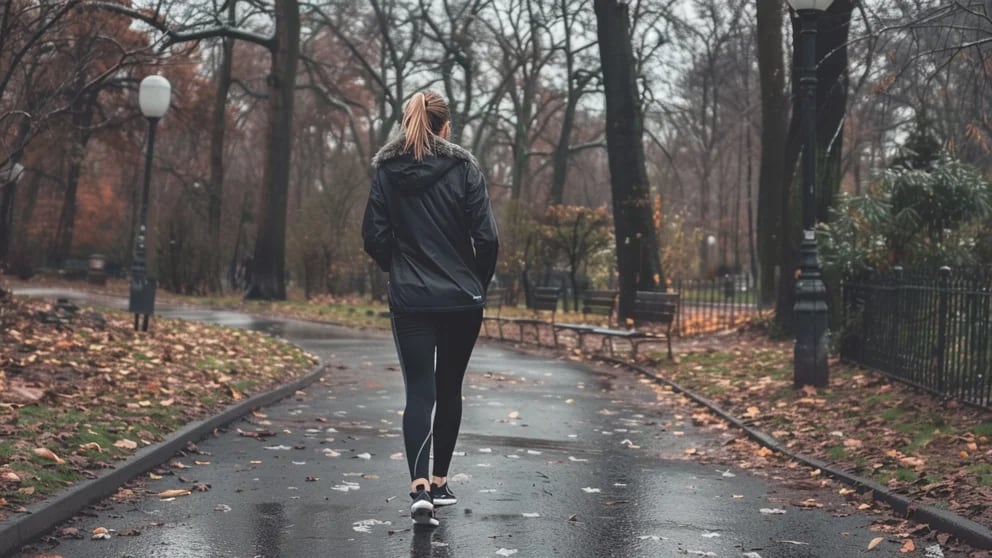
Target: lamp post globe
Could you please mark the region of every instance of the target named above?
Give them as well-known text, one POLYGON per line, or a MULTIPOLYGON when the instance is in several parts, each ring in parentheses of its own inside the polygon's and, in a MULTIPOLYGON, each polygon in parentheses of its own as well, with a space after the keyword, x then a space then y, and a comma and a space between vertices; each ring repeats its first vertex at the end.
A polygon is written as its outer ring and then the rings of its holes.
POLYGON ((147 217, 155 133, 158 121, 165 115, 171 102, 171 85, 163 76, 153 75, 143 79, 139 87, 139 107, 148 121, 148 132, 146 144, 145 170, 139 217, 139 222, 132 264, 129 309, 135 315, 134 326, 135 330, 147 331, 150 314, 154 313, 155 291, 155 282, 147 277, 147 217), (143 315, 144 321, 139 320, 143 315))
POLYGON ((153 75, 145 78, 141 81, 139 88, 139 106, 144 116, 149 119, 161 119, 167 111, 171 100, 171 85, 167 79, 159 75, 153 75))
POLYGON ((793 315, 796 332, 794 351, 794 387, 800 388, 807 386, 823 387, 829 384, 829 372, 827 362, 829 320, 826 289, 818 259, 816 236, 816 164, 818 149, 816 143, 816 92, 817 88, 816 47, 817 22, 820 14, 832 4, 833 0, 787 0, 799 19, 799 38, 794 47, 799 50, 798 63, 795 74, 798 79, 801 110, 802 166, 802 220, 803 230, 800 248, 799 274, 795 287, 795 301, 793 315))

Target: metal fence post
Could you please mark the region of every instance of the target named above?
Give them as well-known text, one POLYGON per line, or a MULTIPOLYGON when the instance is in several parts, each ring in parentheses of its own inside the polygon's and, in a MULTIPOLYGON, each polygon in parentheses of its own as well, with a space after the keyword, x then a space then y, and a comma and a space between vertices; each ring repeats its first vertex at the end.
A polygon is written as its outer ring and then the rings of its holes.
POLYGON ((949 285, 951 268, 947 266, 941 266, 940 271, 938 310, 938 325, 936 354, 937 360, 937 375, 936 382, 938 391, 944 394, 945 390, 946 360, 948 313, 949 285))

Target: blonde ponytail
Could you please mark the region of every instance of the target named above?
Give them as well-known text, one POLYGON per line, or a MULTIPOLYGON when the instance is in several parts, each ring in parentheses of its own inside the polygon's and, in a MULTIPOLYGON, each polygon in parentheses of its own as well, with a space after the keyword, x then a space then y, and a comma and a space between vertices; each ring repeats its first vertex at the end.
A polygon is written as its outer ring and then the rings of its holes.
POLYGON ((415 160, 420 161, 427 155, 433 154, 433 144, 437 136, 449 122, 450 116, 447 104, 441 95, 433 91, 415 93, 407 105, 404 111, 402 124, 405 136, 404 151, 412 153, 415 160))

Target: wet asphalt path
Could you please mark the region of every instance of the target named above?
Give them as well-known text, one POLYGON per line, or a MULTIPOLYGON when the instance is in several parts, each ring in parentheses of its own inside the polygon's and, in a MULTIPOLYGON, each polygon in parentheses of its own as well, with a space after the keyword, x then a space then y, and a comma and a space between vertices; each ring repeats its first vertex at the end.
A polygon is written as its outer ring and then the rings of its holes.
MULTIPOLYGON (((116 531, 111 540, 63 539, 57 548, 40 541, 20 556, 46 551, 69 558, 339 557, 480 557, 484 556, 653 557, 681 556, 748 557, 860 557, 875 534, 868 530, 870 516, 834 517, 824 510, 804 510, 782 503, 803 499, 741 470, 685 461, 685 449, 719 443, 718 434, 695 428, 672 396, 663 397, 624 370, 594 369, 568 361, 523 355, 498 344, 479 344, 466 378, 464 418, 450 483, 460 503, 439 510, 440 528, 412 531, 408 514, 407 477, 401 439, 402 379, 390 336, 298 321, 259 319, 237 313, 165 309, 161 314, 265 331, 301 345, 330 365, 327 376, 296 396, 232 424, 225 432, 197 444, 202 454, 174 459, 186 468, 172 468, 160 479, 141 478, 142 487, 155 493, 205 482, 211 490, 167 501, 150 495, 136 502, 116 503, 108 500, 88 510, 71 525, 85 534, 100 526, 116 531), (240 436, 239 431, 270 430, 277 435, 262 439, 240 436), (785 508, 785 514, 762 514, 761 508, 785 508)), ((886 542, 870 554, 899 557, 898 545, 886 542)))

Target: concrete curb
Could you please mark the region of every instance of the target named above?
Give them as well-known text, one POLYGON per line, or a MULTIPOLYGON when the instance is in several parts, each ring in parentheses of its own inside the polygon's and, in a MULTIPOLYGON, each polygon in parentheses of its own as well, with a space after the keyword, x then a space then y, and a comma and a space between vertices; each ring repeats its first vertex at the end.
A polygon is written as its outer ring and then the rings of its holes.
POLYGON ((916 522, 929 525, 931 529, 947 533, 974 547, 984 549, 992 549, 992 530, 983 525, 948 511, 939 509, 916 502, 905 496, 892 492, 886 487, 848 472, 838 469, 819 459, 793 452, 771 436, 755 429, 722 409, 713 402, 688 390, 676 383, 633 363, 610 357, 598 356, 597 360, 630 368, 660 384, 670 387, 674 392, 679 393, 708 408, 715 414, 745 432, 751 439, 768 448, 810 466, 821 470, 823 474, 836 479, 863 493, 871 491, 874 499, 887 503, 899 514, 916 522))
POLYGON ((215 429, 231 423, 247 414, 253 409, 269 405, 288 396, 318 380, 325 371, 325 364, 319 364, 307 374, 269 391, 232 405, 220 413, 203 420, 188 424, 161 443, 143 448, 117 467, 95 479, 83 481, 63 492, 29 507, 29 513, 8 521, 0 523, 0 556, 7 556, 29 542, 46 533, 90 504, 111 495, 122 485, 143 473, 169 460, 190 441, 196 442, 206 437, 215 429))

